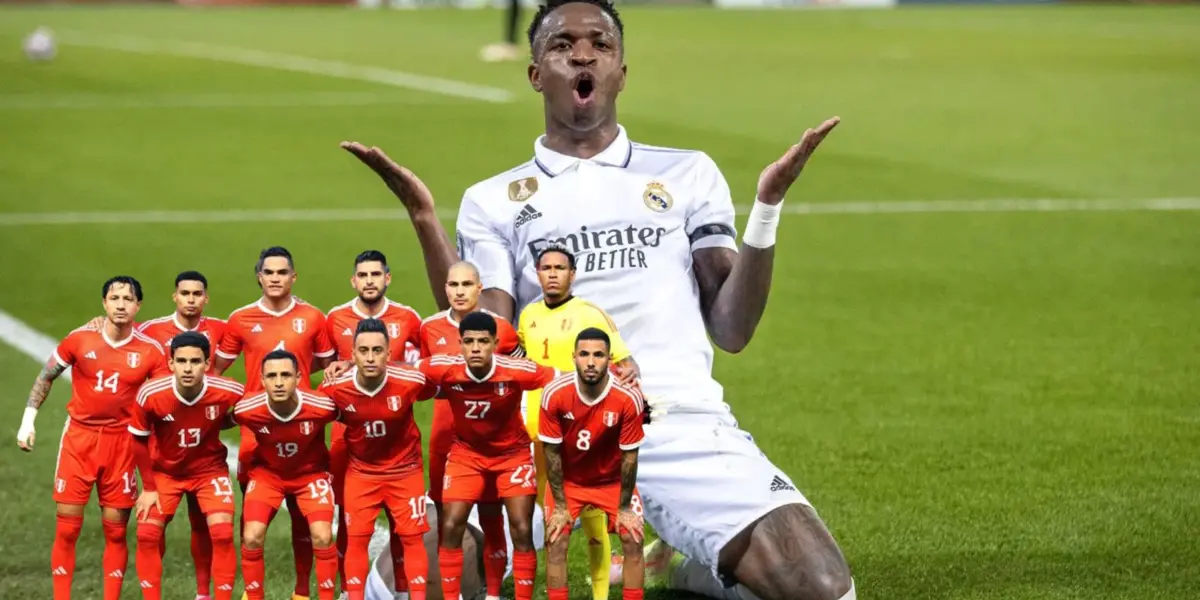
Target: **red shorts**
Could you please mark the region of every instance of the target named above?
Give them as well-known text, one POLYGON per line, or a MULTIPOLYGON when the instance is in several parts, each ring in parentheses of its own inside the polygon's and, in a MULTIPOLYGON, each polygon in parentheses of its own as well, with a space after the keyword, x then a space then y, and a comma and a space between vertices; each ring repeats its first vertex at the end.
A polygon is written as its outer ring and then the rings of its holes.
POLYGON ((93 487, 97 488, 100 506, 121 509, 133 508, 139 493, 135 471, 134 441, 125 424, 102 427, 85 426, 69 418, 62 435, 55 473, 53 500, 58 503, 81 505, 87 504, 93 487))
POLYGON ((534 462, 532 452, 525 451, 494 458, 486 458, 458 453, 447 460, 443 486, 443 502, 480 502, 491 503, 506 498, 526 496, 536 496, 536 486, 534 462))
POLYGON ((188 478, 175 478, 169 475, 157 473, 155 479, 161 512, 157 507, 151 507, 150 518, 165 520, 174 515, 184 494, 193 494, 198 502, 201 512, 206 515, 218 513, 234 513, 233 487, 227 471, 213 471, 213 472, 188 478))
POLYGON ((309 522, 332 522, 334 502, 329 472, 319 472, 288 479, 282 479, 266 468, 253 468, 249 474, 249 481, 244 498, 244 520, 268 523, 288 495, 294 497, 302 515, 309 522))
POLYGON ((385 507, 393 517, 395 532, 399 535, 422 535, 430 530, 426 517, 426 500, 424 474, 420 469, 403 475, 393 476, 368 476, 349 470, 345 476, 346 502, 344 506, 348 530, 351 535, 372 535, 379 510, 385 507))
MULTIPOLYGON (((617 520, 620 496, 620 482, 594 487, 586 487, 564 482, 564 492, 566 496, 569 512, 572 520, 577 519, 584 508, 591 507, 607 513, 610 533, 617 533, 617 520)), ((638 517, 643 516, 643 507, 639 492, 635 486, 631 501, 631 509, 638 517)), ((545 501, 544 513, 548 517, 555 507, 553 496, 547 484, 544 497, 545 501)))
POLYGON ((329 449, 330 455, 330 469, 335 500, 336 505, 344 506, 344 492, 345 480, 349 459, 347 446, 344 435, 346 427, 343 423, 336 421, 331 424, 332 436, 329 449))
POLYGON ((429 468, 430 482, 429 498, 436 503, 441 503, 448 455, 455 439, 453 425, 453 413, 447 401, 435 401, 433 417, 431 427, 429 452, 430 456, 429 468))

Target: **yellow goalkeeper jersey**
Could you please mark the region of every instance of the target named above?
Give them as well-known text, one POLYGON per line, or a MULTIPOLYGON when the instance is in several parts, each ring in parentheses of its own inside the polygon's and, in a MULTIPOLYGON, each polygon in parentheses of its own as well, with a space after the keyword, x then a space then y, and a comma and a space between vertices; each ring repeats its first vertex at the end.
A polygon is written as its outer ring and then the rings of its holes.
MULTIPOLYGON (((610 317, 602 309, 580 298, 572 297, 565 302, 550 309, 542 300, 529 305, 521 312, 518 321, 518 337, 528 359, 542 365, 549 366, 563 372, 575 372, 573 356, 576 336, 584 329, 594 327, 603 330, 609 335, 611 360, 615 363, 631 355, 610 317)), ((536 440, 541 390, 526 393, 526 424, 532 438, 536 440)))

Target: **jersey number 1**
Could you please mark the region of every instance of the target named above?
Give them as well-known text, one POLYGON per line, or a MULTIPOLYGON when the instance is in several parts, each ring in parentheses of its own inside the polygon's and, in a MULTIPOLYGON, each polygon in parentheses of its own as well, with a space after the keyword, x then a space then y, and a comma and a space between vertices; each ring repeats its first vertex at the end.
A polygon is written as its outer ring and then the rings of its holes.
POLYGON ((549 360, 549 339, 544 337, 543 342, 543 360, 549 360))

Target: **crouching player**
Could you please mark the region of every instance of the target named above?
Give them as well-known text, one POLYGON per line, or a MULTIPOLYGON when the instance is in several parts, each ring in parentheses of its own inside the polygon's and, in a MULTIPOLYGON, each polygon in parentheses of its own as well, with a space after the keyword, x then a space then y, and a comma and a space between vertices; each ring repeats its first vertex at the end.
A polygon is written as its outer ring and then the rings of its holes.
POLYGON ((297 389, 300 368, 295 355, 285 350, 274 350, 264 357, 261 370, 263 392, 243 399, 234 408, 234 423, 253 431, 257 443, 250 458, 243 510, 242 562, 244 589, 249 600, 264 600, 265 594, 264 539, 272 516, 286 498, 293 497, 309 526, 316 563, 319 600, 334 600, 338 567, 337 553, 332 537, 333 496, 329 470, 329 453, 325 441, 325 426, 335 418, 336 408, 331 400, 311 392, 297 389))
POLYGON ((635 487, 638 449, 643 440, 643 398, 637 390, 617 382, 609 372, 610 338, 598 328, 586 328, 577 335, 575 351, 575 373, 559 376, 543 390, 538 438, 544 443, 549 491, 546 495, 547 535, 547 591, 549 600, 566 600, 568 596, 567 579, 568 540, 573 523, 583 509, 591 507, 607 513, 610 530, 619 534, 625 552, 623 600, 640 600, 643 596, 643 514, 641 502, 635 487))
POLYGON ((453 411, 454 441, 449 454, 443 481, 443 532, 438 559, 445 600, 457 600, 460 596, 460 581, 463 571, 462 541, 473 505, 502 503, 508 515, 513 548, 514 593, 516 600, 532 599, 537 560, 532 539, 532 521, 536 496, 535 472, 530 440, 520 412, 522 392, 542 388, 554 378, 556 371, 524 359, 494 356, 497 345, 497 320, 486 312, 471 312, 459 324, 461 356, 435 356, 419 361, 417 365, 430 381, 441 386, 443 396, 453 411))
POLYGON ((370 566, 368 549, 380 509, 385 507, 404 552, 404 573, 410 600, 425 600, 428 561, 423 542, 424 533, 429 532, 420 433, 413 419, 413 402, 435 398, 439 387, 429 382, 421 372, 408 366, 388 365, 389 353, 388 326, 381 320, 369 318, 359 321, 354 332, 352 355, 355 366, 342 376, 323 385, 321 391, 337 405, 340 421, 345 424, 345 440, 348 457, 343 500, 349 540, 345 558, 345 588, 350 600, 363 600, 370 566))
POLYGON ((161 599, 162 560, 160 548, 165 526, 171 521, 185 493, 194 495, 206 520, 213 545, 213 576, 216 600, 231 600, 238 566, 233 525, 234 510, 233 491, 226 459, 227 451, 219 436, 221 429, 228 424, 228 412, 244 395, 243 386, 233 380, 204 374, 210 367, 211 346, 208 339, 198 332, 185 332, 171 339, 169 365, 174 376, 153 379, 141 386, 128 430, 135 436, 135 454, 145 489, 136 503, 137 533, 136 568, 145 600, 161 599), (153 454, 150 448, 150 436, 154 437, 153 454))

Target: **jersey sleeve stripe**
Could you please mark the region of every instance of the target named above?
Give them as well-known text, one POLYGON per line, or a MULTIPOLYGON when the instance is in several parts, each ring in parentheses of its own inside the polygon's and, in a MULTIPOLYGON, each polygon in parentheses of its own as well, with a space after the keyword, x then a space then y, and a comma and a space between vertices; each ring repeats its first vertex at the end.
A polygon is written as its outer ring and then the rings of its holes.
POLYGON ((65 368, 70 367, 70 364, 63 360, 56 351, 52 355, 52 357, 58 365, 65 368))
POLYGON ((322 353, 315 353, 314 355, 319 358, 326 358, 334 356, 336 352, 336 349, 332 349, 322 353))
POLYGON ((164 352, 163 346, 156 341, 149 337, 139 331, 135 330, 133 333, 134 337, 144 342, 151 344, 161 352, 164 352))
POLYGON ((449 311, 441 311, 423 319, 422 322, 423 325, 440 319, 444 319, 449 311))
POLYGON ((251 409, 266 404, 267 400, 267 395, 263 393, 253 397, 244 399, 238 402, 234 407, 234 412, 236 413, 251 409))
POLYGON ((623 451, 628 451, 636 449, 640 447, 644 442, 644 437, 633 444, 619 444, 619 449, 623 451))
POLYGON ((526 355, 524 348, 519 345, 512 350, 509 356, 516 358, 524 358, 526 355))
POLYGON ((555 444, 561 444, 563 440, 563 437, 554 438, 540 434, 538 436, 539 440, 544 443, 555 444))
POLYGON ((231 355, 223 351, 218 348, 215 352, 216 355, 227 360, 233 361, 237 359, 237 355, 231 355))
POLYGON ((531 372, 537 372, 538 365, 526 359, 505 357, 497 355, 494 359, 496 363, 507 368, 531 372))
POLYGON ((168 389, 173 381, 173 377, 164 377, 149 382, 143 385, 138 394, 136 401, 140 406, 144 406, 149 396, 155 393, 168 389))
POLYGON ((722 236, 732 238, 736 238, 735 230, 727 224, 719 223, 713 223, 696 227, 689 236, 689 240, 690 244, 695 244, 706 237, 717 236, 722 236))
POLYGON ((150 436, 152 432, 145 430, 137 429, 131 425, 127 427, 128 432, 136 436, 142 437, 146 437, 150 436))
POLYGON ((614 383, 614 387, 620 390, 630 398, 636 410, 637 414, 641 414, 644 410, 644 400, 641 394, 636 390, 623 384, 618 383, 614 383))
POLYGON ((571 384, 571 379, 565 376, 561 376, 554 380, 543 389, 542 398, 542 407, 548 409, 553 395, 558 391, 571 384))
POLYGON ((216 388, 237 393, 244 395, 244 386, 236 381, 225 379, 221 379, 210 377, 208 380, 209 385, 216 388))

